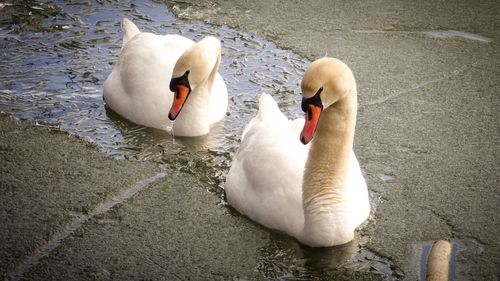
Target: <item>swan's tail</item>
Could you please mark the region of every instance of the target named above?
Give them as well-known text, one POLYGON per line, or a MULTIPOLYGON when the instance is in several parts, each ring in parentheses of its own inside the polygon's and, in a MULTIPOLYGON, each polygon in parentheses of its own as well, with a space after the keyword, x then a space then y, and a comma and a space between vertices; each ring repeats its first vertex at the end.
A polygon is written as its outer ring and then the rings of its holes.
POLYGON ((260 95, 259 102, 259 108, 257 113, 257 117, 262 120, 265 120, 269 118, 274 118, 276 114, 276 113, 280 113, 280 111, 276 102, 272 97, 271 95, 264 93, 260 95))
POLYGON ((141 33, 141 32, 134 23, 126 18, 124 18, 122 22, 122 29, 124 33, 123 37, 122 48, 126 45, 127 42, 137 34, 141 33))
POLYGON ((264 93, 259 96, 259 108, 257 113, 255 117, 250 120, 250 121, 244 129, 242 135, 242 139, 243 139, 248 130, 252 127, 255 123, 264 121, 270 119, 276 118, 276 113, 281 114, 281 113, 275 100, 268 94, 264 93))

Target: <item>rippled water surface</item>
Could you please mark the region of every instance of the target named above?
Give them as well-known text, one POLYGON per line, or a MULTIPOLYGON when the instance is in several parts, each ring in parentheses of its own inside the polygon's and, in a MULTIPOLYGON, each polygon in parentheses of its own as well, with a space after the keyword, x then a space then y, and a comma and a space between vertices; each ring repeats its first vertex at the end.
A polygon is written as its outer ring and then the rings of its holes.
POLYGON ((277 99, 284 112, 291 116, 298 116, 298 87, 301 75, 307 64, 305 60, 290 52, 278 49, 274 44, 227 27, 218 27, 178 20, 167 9, 166 5, 159 3, 100 2, 92 3, 81 1, 62 1, 56 5, 50 2, 46 4, 31 2, 24 4, 3 4, 0 29, 2 56, 2 64, 0 68, 0 109, 12 113, 19 118, 36 120, 41 123, 59 124, 63 130, 69 131, 98 144, 106 152, 117 157, 135 157, 141 159, 157 159, 166 148, 182 150, 184 146, 209 148, 216 151, 234 151, 243 126, 255 114, 257 95, 262 92, 270 93, 277 99), (196 41, 208 35, 214 35, 221 39, 223 47, 223 56, 220 72, 227 84, 230 98, 228 115, 223 124, 210 135, 200 140, 179 140, 183 145, 175 145, 169 134, 128 123, 112 112, 106 112, 102 98, 103 83, 111 71, 121 46, 122 34, 120 24, 123 17, 132 19, 141 30, 161 34, 181 34, 196 41))
MULTIPOLYGON (((220 193, 224 175, 229 166, 231 156, 238 144, 242 129, 256 111, 258 94, 263 92, 270 93, 278 102, 282 110, 290 117, 299 117, 299 83, 308 61, 286 50, 279 49, 272 42, 223 26, 214 26, 176 19, 165 4, 156 2, 96 1, 66 1, 50 2, 22 1, 14 4, 0 3, 0 109, 22 119, 36 120, 39 124, 55 126, 95 143, 106 153, 118 158, 132 158, 155 161, 198 173, 216 193, 220 193), (207 35, 212 35, 221 39, 223 48, 222 62, 220 72, 226 81, 230 100, 228 114, 224 121, 208 136, 192 139, 174 138, 165 132, 136 125, 126 121, 104 107, 102 96, 103 83, 112 69, 120 49, 122 37, 120 24, 123 17, 131 19, 141 30, 161 34, 181 34, 196 41, 207 35)), ((349 253, 348 258, 338 254, 338 249, 333 251, 318 251, 290 248, 295 242, 277 239, 276 244, 262 249, 262 258, 257 269, 267 277, 294 276, 308 277, 303 266, 314 259, 315 266, 326 266, 321 261, 337 266, 344 264, 353 256, 355 262, 348 266, 356 270, 375 271, 390 275, 390 269, 385 261, 366 251, 358 249, 357 243, 350 243, 353 249, 339 252, 349 253)))

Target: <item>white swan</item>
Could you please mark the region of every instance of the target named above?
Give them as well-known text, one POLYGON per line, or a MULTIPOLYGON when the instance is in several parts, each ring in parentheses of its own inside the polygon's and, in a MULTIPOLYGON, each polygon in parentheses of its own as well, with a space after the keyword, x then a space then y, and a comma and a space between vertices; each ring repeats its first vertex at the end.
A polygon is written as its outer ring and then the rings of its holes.
POLYGON ((273 98, 265 93, 260 97, 258 113, 245 128, 240 146, 234 158, 226 181, 225 190, 229 204, 243 214, 266 227, 283 231, 309 246, 322 247, 343 244, 353 240, 354 229, 369 217, 370 207, 367 188, 357 160, 352 150, 357 108, 357 91, 354 77, 350 69, 341 61, 331 58, 322 58, 312 63, 305 72, 301 85, 303 98, 302 107, 306 117, 302 132, 300 132, 304 119, 289 120, 282 114, 273 98), (310 147, 299 143, 299 133, 301 142, 305 144, 312 140, 310 147))
POLYGON ((171 130, 176 136, 200 136, 209 133, 210 126, 225 117, 228 102, 226 85, 218 72, 221 58, 221 45, 219 40, 213 37, 206 37, 196 43, 189 39, 178 35, 168 35, 162 36, 140 31, 129 19, 123 19, 123 26, 124 33, 122 48, 113 70, 105 82, 103 94, 106 103, 110 108, 128 120, 138 124, 165 130, 171 130))

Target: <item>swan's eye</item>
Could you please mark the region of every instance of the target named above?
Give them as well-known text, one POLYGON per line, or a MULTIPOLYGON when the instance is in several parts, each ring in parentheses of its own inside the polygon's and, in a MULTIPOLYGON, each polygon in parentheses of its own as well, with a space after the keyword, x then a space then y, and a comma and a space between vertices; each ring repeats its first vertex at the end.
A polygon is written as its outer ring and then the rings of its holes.
POLYGON ((174 78, 172 78, 169 85, 170 91, 175 92, 177 91, 178 85, 182 85, 190 89, 191 89, 190 84, 188 78, 188 76, 190 72, 188 69, 182 76, 174 78))
POLYGON ((303 112, 307 114, 307 118, 309 121, 312 117, 312 111, 310 110, 310 106, 311 104, 310 99, 303 98, 302 101, 301 108, 303 112))
POLYGON ((307 99, 303 98, 302 97, 301 108, 303 112, 306 112, 307 110, 307 99))
POLYGON ((308 116, 312 115, 311 111, 309 109, 309 105, 313 105, 318 107, 323 108, 322 102, 320 96, 321 92, 323 91, 323 87, 321 87, 316 93, 315 95, 309 98, 302 98, 301 108, 303 112, 308 112, 309 115, 308 116))

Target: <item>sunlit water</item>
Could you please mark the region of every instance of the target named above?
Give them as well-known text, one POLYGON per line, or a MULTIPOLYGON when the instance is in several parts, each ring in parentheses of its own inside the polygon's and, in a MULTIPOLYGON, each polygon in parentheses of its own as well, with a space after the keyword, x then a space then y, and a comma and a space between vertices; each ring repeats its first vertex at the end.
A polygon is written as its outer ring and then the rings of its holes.
MULTIPOLYGON (((96 144, 104 152, 116 158, 130 158, 153 161, 196 174, 210 186, 210 191, 220 194, 223 181, 244 126, 256 112, 258 95, 263 92, 271 94, 288 117, 293 118, 300 116, 299 83, 308 61, 289 51, 279 49, 272 42, 223 26, 216 26, 183 21, 175 18, 162 3, 133 3, 122 1, 62 1, 56 4, 27 1, 14 4, 0 3, 0 109, 22 119, 36 120, 40 124, 55 126, 96 144), (121 46, 122 36, 120 22, 125 17, 131 19, 141 30, 161 34, 180 34, 196 41, 208 35, 216 36, 222 40, 222 60, 220 72, 227 84, 229 96, 229 107, 226 119, 205 138, 173 138, 169 133, 136 125, 126 121, 104 107, 102 96, 103 83, 111 71, 121 46)), ((386 276, 393 275, 386 261, 352 243, 347 256, 338 253, 340 249, 317 251, 296 249, 296 242, 280 238, 273 245, 263 248, 258 270, 268 277, 308 277, 304 263, 313 263, 316 267, 333 268, 341 266, 357 270, 375 271, 386 276)))

